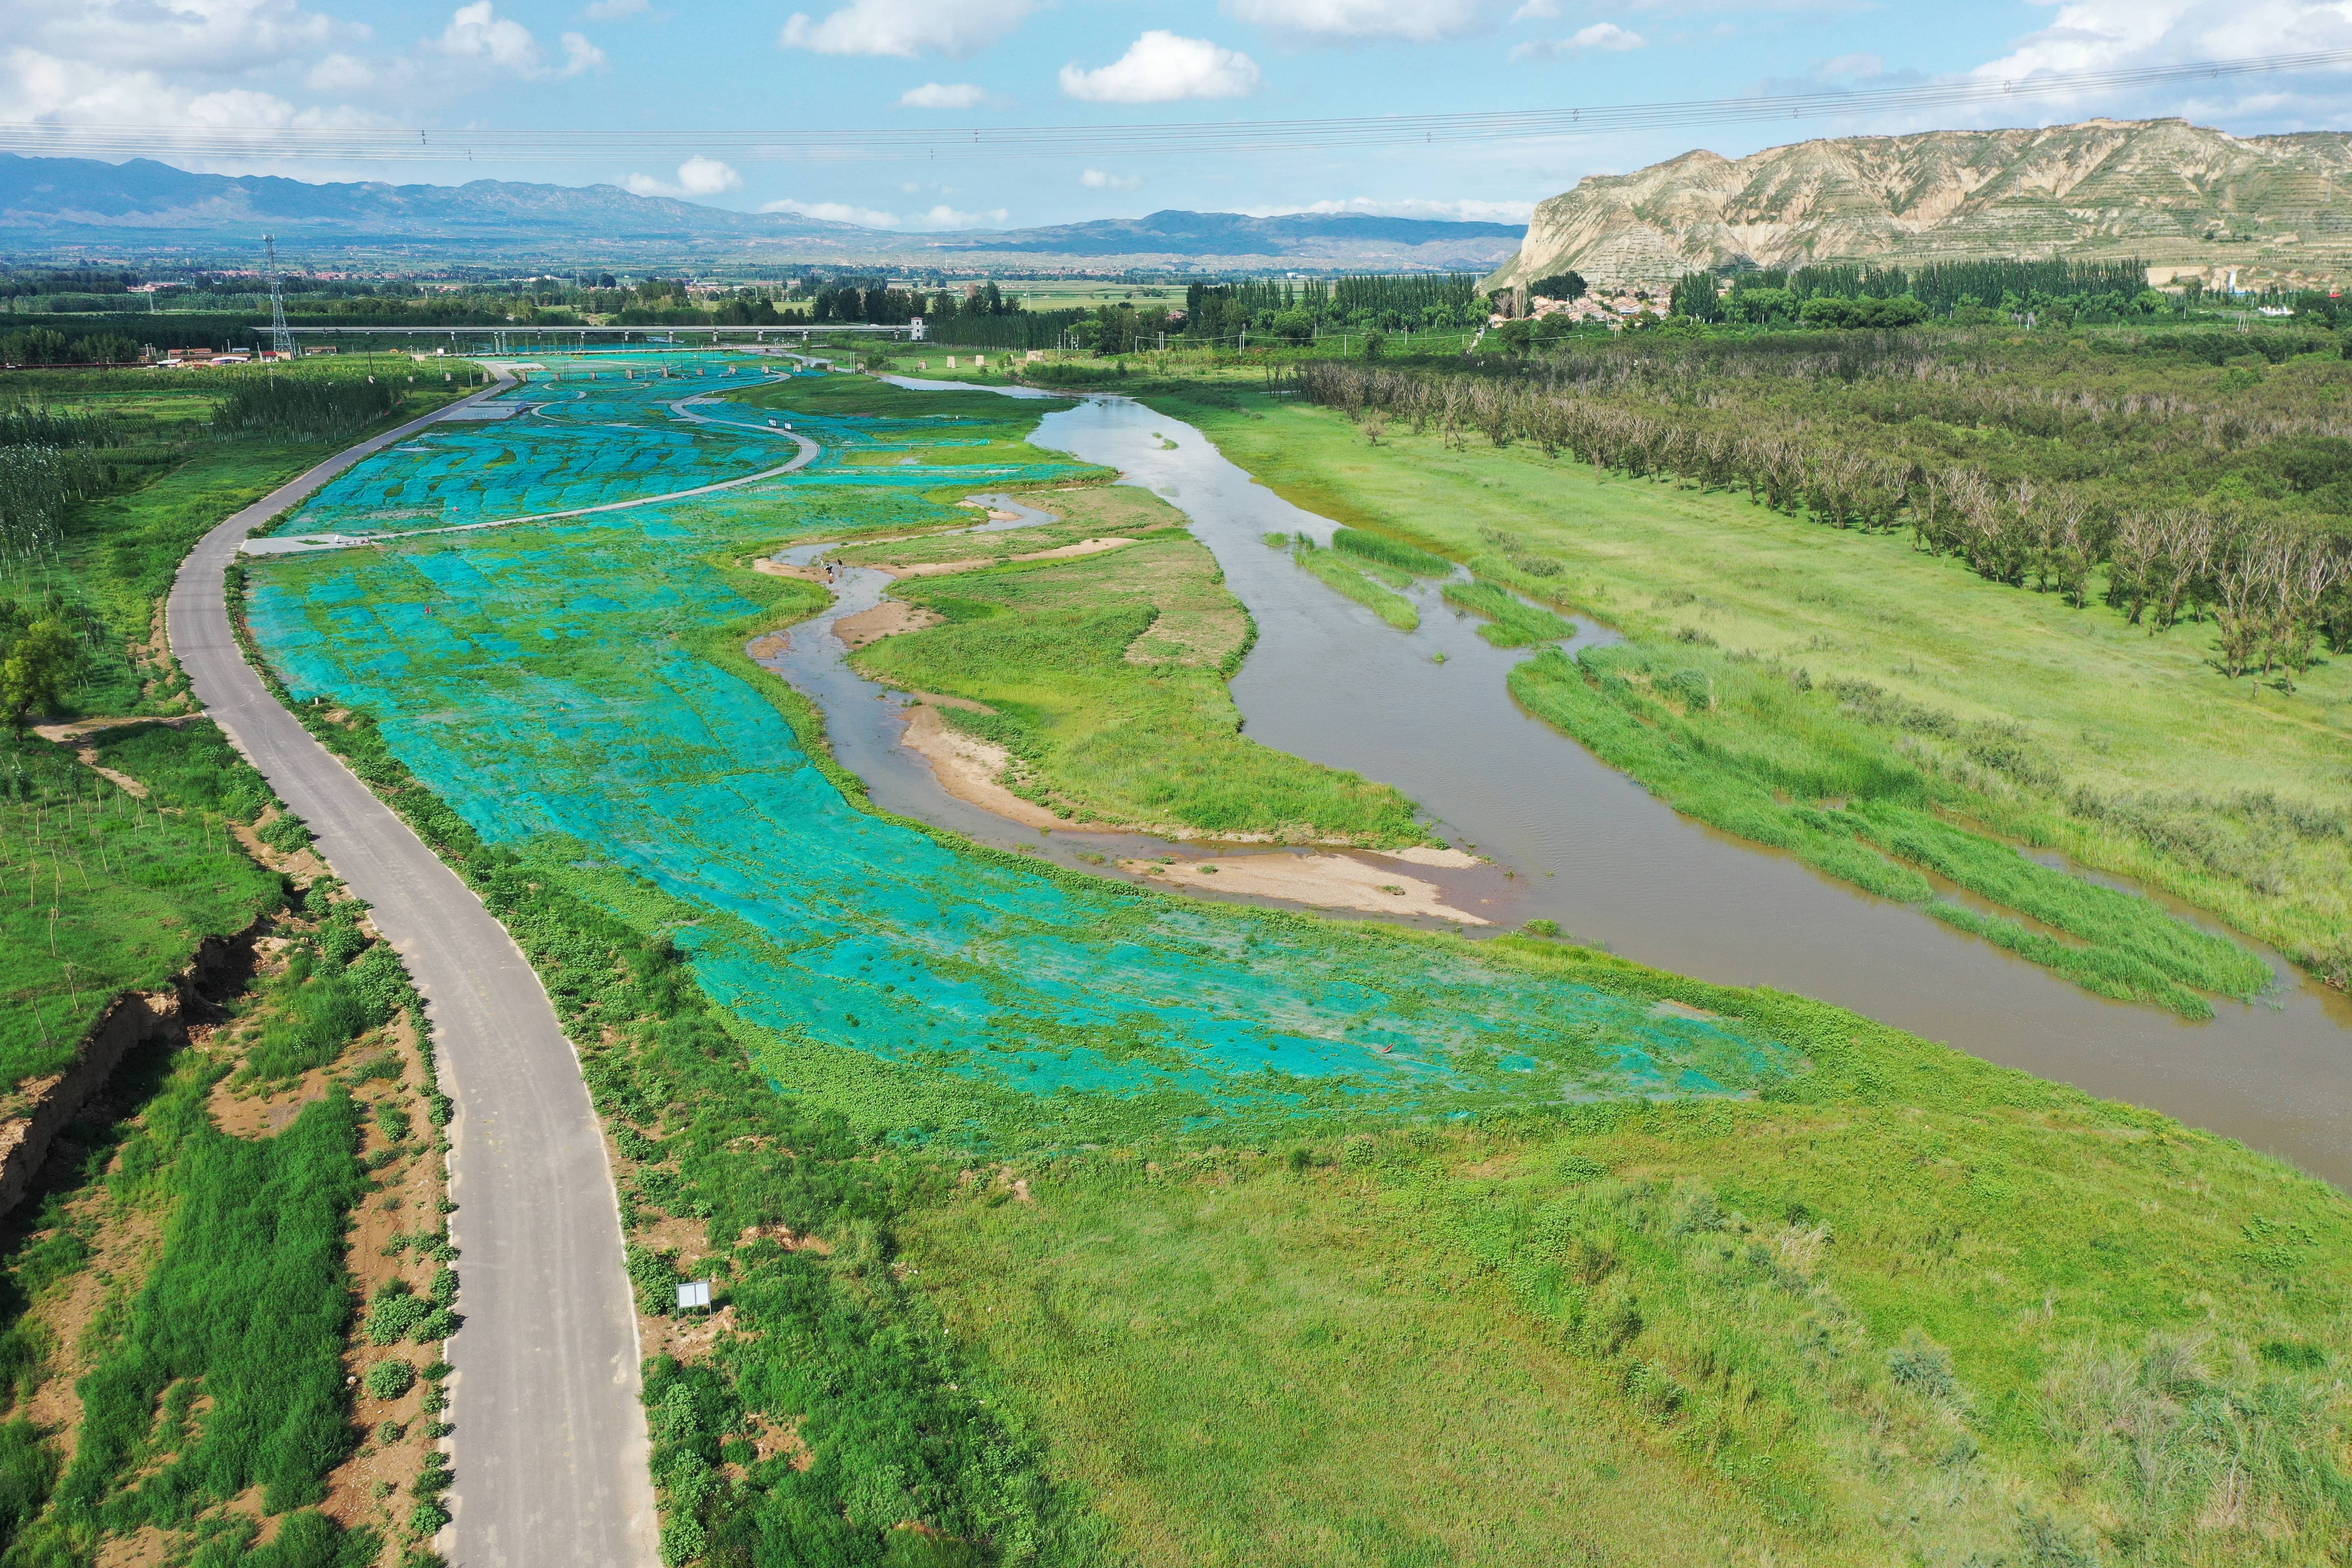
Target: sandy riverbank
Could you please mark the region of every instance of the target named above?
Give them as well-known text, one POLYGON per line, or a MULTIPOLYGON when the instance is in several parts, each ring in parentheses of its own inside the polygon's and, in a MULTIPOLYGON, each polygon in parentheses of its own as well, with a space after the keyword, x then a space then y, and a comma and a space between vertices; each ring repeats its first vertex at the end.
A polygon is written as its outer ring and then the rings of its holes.
MULTIPOLYGON (((1074 558, 1102 552, 1135 542, 1131 538, 1110 536, 1087 539, 1049 550, 1010 555, 1009 563, 1022 563, 1074 558)), ((879 564, 877 568, 895 579, 955 574, 999 564, 998 560, 988 558, 970 558, 951 561, 898 565, 879 564)))
POLYGON ((1428 881, 1348 855, 1275 852, 1170 863, 1136 860, 1121 861, 1122 868, 1186 890, 1214 891, 1275 899, 1322 908, 1430 917, 1484 926, 1488 921, 1445 903, 1444 890, 1428 881))

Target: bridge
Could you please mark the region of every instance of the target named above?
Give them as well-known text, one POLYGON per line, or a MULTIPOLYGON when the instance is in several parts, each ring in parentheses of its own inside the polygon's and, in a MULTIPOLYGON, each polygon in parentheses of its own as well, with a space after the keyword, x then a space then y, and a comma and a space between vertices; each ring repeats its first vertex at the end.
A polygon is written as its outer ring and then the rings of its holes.
POLYGON ((432 346, 436 343, 455 350, 486 343, 488 354, 505 355, 530 349, 602 346, 678 347, 700 341, 709 345, 801 342, 804 346, 815 336, 857 335, 922 341, 923 330, 920 321, 903 324, 839 323, 738 325, 643 325, 608 326, 506 324, 459 326, 289 326, 282 330, 299 345, 301 340, 358 339, 375 346, 432 346))

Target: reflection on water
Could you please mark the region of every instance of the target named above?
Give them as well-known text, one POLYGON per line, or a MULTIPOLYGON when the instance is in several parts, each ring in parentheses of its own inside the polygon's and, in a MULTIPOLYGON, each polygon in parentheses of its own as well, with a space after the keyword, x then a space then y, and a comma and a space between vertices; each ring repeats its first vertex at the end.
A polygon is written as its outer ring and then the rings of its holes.
POLYGON ((1414 589, 1423 628, 1402 635, 1300 570, 1262 536, 1305 531, 1328 543, 1332 526, 1260 487, 1191 426, 1123 398, 1094 397, 1045 418, 1034 444, 1116 468, 1183 510, 1257 622, 1259 638, 1233 687, 1251 735, 1261 742, 1393 784, 1423 805, 1449 834, 1496 861, 1498 873, 1427 873, 1468 907, 1506 926, 1541 916, 1631 959, 1725 984, 1769 985, 1828 1000, 1982 1057, 2162 1110, 2284 1157, 2344 1186, 2352 1186, 2352 1001, 2286 968, 2273 995, 2250 1005, 2219 1000, 2210 1024, 2091 996, 2033 965, 1904 907, 1828 880, 1795 860, 1691 823, 1517 706, 1503 678, 1526 652, 1495 649, 1427 584, 1414 589))

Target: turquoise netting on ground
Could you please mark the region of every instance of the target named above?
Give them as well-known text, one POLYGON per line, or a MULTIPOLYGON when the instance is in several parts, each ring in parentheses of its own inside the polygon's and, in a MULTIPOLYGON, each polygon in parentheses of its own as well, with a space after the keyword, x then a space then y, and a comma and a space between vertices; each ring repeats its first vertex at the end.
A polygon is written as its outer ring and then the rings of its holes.
MULTIPOLYGON (((686 503, 273 560, 254 567, 253 630, 297 697, 323 696, 373 710, 398 756, 488 838, 563 864, 581 887, 635 919, 673 929, 710 993, 751 1026, 746 1037, 789 1088, 843 1087, 841 1047, 860 1054, 856 1095, 920 1097, 924 1084, 954 1079, 1001 1103, 1076 1093, 1142 1098, 1180 1118, 1368 1097, 1431 1110, 1641 1093, 1725 1093, 1785 1068, 1788 1053, 1726 1022, 1666 1016, 1640 999, 1530 977, 1461 942, 1426 942, 1062 878, 961 850, 852 807, 803 752, 768 691, 698 651, 697 635, 760 608, 730 583, 730 551, 850 524, 937 521, 977 474, 997 484, 1065 476, 1073 467, 853 468, 839 458, 866 444, 945 459, 974 435, 953 421, 818 420, 795 413, 793 425, 825 444, 825 459, 803 473, 686 503)), ((451 522, 507 506, 587 505, 772 466, 765 412, 722 405, 696 412, 742 418, 743 430, 678 428, 667 405, 717 377, 585 381, 565 362, 545 361, 557 375, 520 394, 566 413, 441 434, 361 464, 289 526, 355 528, 358 510, 437 492, 451 522), (461 458, 488 474, 478 490, 454 482, 461 458)))

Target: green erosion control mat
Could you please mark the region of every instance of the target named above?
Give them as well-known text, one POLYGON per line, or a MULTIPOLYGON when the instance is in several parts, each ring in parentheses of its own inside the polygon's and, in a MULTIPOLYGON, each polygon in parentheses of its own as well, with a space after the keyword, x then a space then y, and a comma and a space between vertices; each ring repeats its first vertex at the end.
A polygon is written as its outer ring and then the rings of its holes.
MULTIPOLYGON (((254 568, 253 631, 298 698, 326 697, 375 711, 396 754, 486 837, 541 859, 630 919, 671 929, 711 994, 754 1028, 745 1034, 782 1088, 938 1103, 938 1085, 1040 1128, 1082 1129, 1108 1096, 1171 1122, 1346 1105, 1441 1111, 1624 1095, 1738 1093, 1795 1066, 1789 1052, 1726 1021, 1669 1015, 1647 1000, 1535 976, 1472 945, 1243 908, 1201 905, 963 852, 853 807, 806 756, 769 694, 693 650, 691 634, 758 611, 715 563, 754 544, 850 527, 942 521, 947 484, 1049 480, 1076 471, 1066 462, 980 469, 922 463, 989 427, 953 420, 818 419, 790 416, 826 450, 810 469, 719 495, 583 520, 416 539, 383 548, 272 559, 254 568), (840 459, 874 442, 906 447, 912 468, 853 468, 840 459)), ((370 459, 326 490, 289 529, 355 528, 358 510, 437 494, 447 521, 628 499, 773 466, 764 412, 722 404, 696 409, 741 428, 679 427, 668 405, 718 377, 646 378, 648 358, 631 356, 637 380, 559 359, 518 394, 544 411, 480 428, 456 428, 370 459)))

